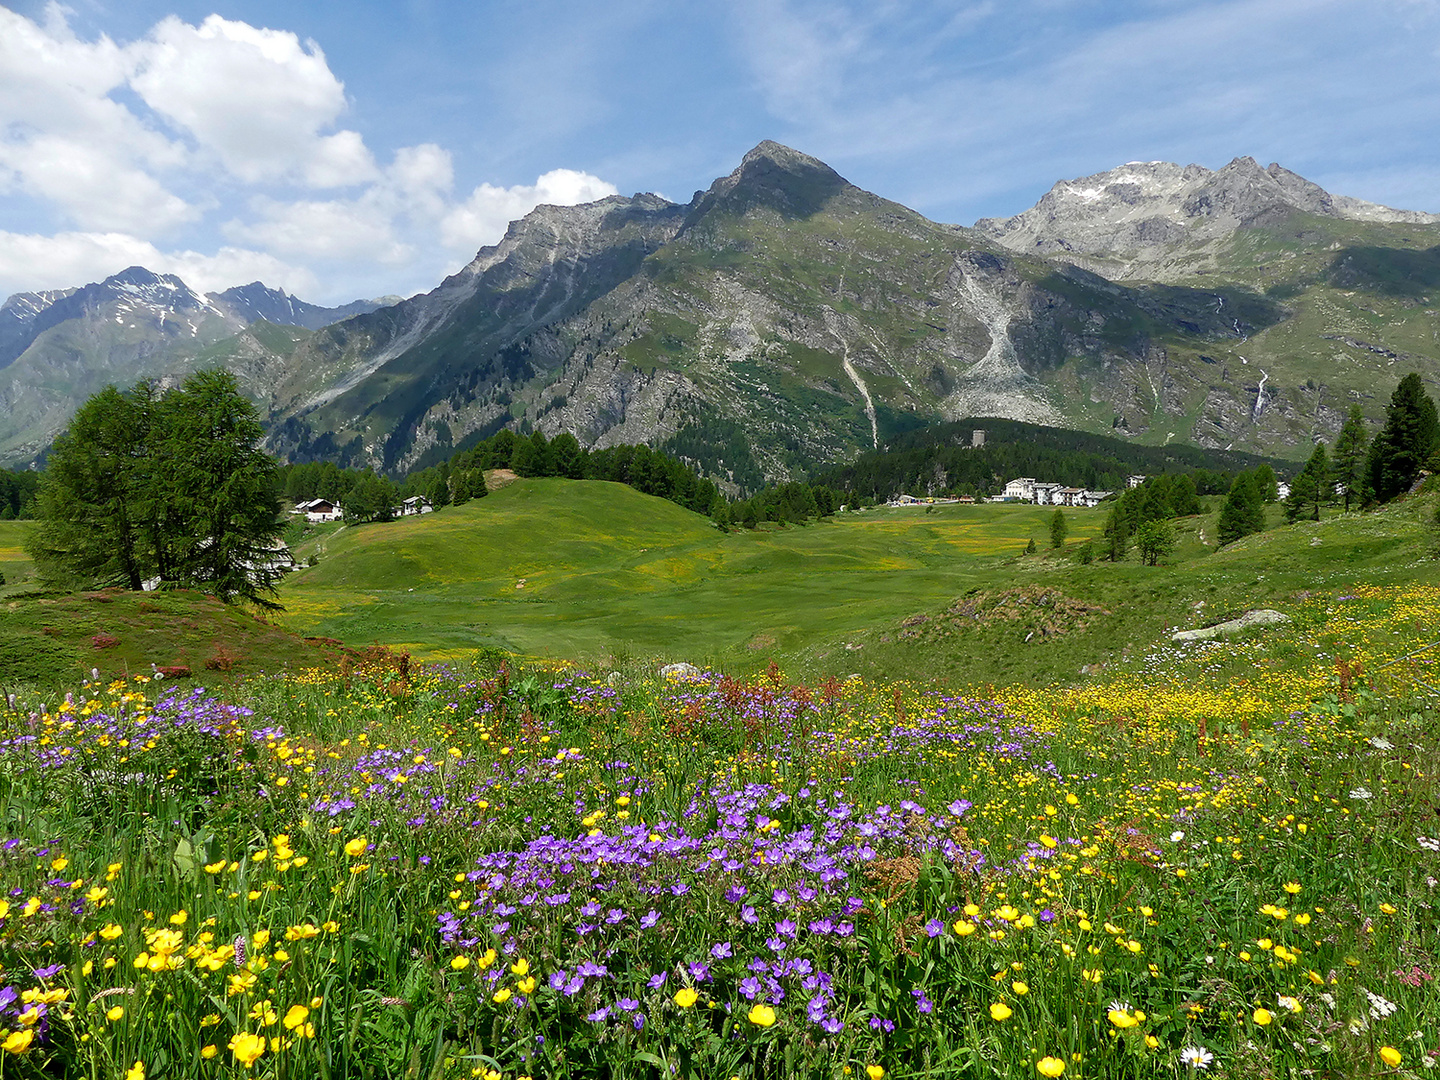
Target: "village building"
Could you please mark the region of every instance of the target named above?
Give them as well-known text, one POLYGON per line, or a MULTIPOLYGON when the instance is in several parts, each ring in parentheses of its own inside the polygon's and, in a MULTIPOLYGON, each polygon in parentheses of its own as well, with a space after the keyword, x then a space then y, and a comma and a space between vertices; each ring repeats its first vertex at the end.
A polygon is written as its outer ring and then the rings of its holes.
POLYGON ((339 520, 343 517, 343 509, 340 504, 321 498, 300 502, 291 513, 296 514, 303 514, 308 522, 331 522, 339 520))
POLYGON ((434 508, 429 499, 423 496, 416 495, 407 498, 398 506, 393 509, 393 515, 398 516, 410 516, 429 513, 433 512, 434 508))
POLYGON ((1111 495, 1110 491, 1088 489, 1064 486, 1058 483, 1039 481, 1026 476, 1008 481, 1001 497, 1002 501, 1016 501, 1029 502, 1039 505, 1048 505, 1092 508, 1111 495))
POLYGON ((1022 477, 1008 481, 1002 495, 1003 499, 1008 501, 1013 500, 1028 502, 1034 501, 1035 479, 1022 477))

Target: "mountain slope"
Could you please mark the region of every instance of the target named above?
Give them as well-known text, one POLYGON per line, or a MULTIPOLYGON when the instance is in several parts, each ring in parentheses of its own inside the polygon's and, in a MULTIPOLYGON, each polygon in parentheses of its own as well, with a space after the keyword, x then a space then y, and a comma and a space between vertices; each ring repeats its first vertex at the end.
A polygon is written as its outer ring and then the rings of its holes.
POLYGON ((1186 386, 1165 368, 1168 343, 1235 339, 1282 318, 1278 304, 1237 291, 1220 317, 1212 290, 1117 285, 1073 267, 1011 254, 974 231, 939 223, 851 185, 818 160, 768 141, 684 208, 647 195, 571 208, 543 207, 512 227, 504 240, 430 294, 322 331, 301 349, 296 370, 349 372, 338 384, 278 418, 271 443, 281 453, 405 468, 425 461, 506 422, 574 432, 587 443, 644 442, 679 445, 718 479, 793 476, 818 463, 846 458, 893 433, 937 419, 984 414, 1095 428, 1115 424, 1117 404, 1102 396, 1076 403, 1058 372, 1076 370, 1120 400, 1139 428, 1171 398, 1201 397, 1209 386, 1186 386))
POLYGON ((358 300, 342 306, 330 308, 313 305, 288 294, 282 289, 272 289, 258 281, 246 285, 233 287, 222 292, 206 294, 210 301, 237 318, 245 325, 261 320, 277 325, 287 325, 313 330, 353 316, 367 313, 400 302, 400 297, 388 296, 372 300, 358 300))
POLYGON ((1281 225, 1298 213, 1337 220, 1413 225, 1440 225, 1440 215, 1398 210, 1330 193, 1276 163, 1262 169, 1252 157, 1239 157, 1215 172, 1194 164, 1182 167, 1168 162, 1134 162, 1105 172, 1057 184, 1033 207, 1011 218, 978 220, 975 228, 1012 251, 1075 259, 1110 277, 1168 278, 1192 270, 1239 231, 1281 225))
POLYGON ((967 228, 939 223, 851 184, 821 161, 768 141, 683 206, 646 193, 572 207, 539 206, 435 290, 310 331, 306 326, 350 309, 319 309, 257 284, 201 298, 173 279, 112 280, 68 294, 16 296, 0 312, 0 352, 25 350, 0 372, 0 459, 23 460, 40 452, 84 395, 105 382, 186 372, 204 360, 232 365, 269 418, 269 447, 291 460, 327 460, 399 471, 433 463, 500 427, 573 433, 590 446, 645 441, 682 456, 734 491, 849 459, 911 428, 982 414, 1114 435, 1148 444, 1181 443, 1303 459, 1315 438, 1332 439, 1353 402, 1378 424, 1391 389, 1405 371, 1440 374, 1440 218, 1333 195, 1284 168, 1240 157, 1220 170, 1145 162, 1057 185, 1031 211, 967 228), (258 313, 262 329, 235 336, 258 313))
POLYGON ((159 275, 141 267, 131 267, 104 280, 77 289, 15 294, 0 309, 0 463, 21 463, 40 457, 83 400, 109 383, 125 386, 143 378, 173 380, 213 362, 235 370, 245 391, 266 408, 275 408, 274 388, 291 376, 286 366, 299 341, 310 334, 304 327, 344 318, 349 311, 373 310, 383 301, 360 301, 342 308, 319 308, 257 283, 204 297, 173 275, 159 275))

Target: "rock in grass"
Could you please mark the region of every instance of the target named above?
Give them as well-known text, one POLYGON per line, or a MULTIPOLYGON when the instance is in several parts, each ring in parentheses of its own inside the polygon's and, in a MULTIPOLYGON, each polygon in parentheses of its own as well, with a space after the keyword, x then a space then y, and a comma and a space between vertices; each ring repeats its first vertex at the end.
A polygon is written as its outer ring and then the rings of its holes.
POLYGON ((660 675, 667 678, 688 679, 698 678, 702 674, 699 668, 687 662, 679 662, 666 665, 660 669, 660 675))
POLYGON ((1179 643, 1213 639, 1217 637, 1233 635, 1255 626, 1264 626, 1281 624, 1291 622, 1290 617, 1281 612, 1270 609, 1250 610, 1238 618, 1203 628, 1178 632, 1172 635, 1172 642, 1179 643))

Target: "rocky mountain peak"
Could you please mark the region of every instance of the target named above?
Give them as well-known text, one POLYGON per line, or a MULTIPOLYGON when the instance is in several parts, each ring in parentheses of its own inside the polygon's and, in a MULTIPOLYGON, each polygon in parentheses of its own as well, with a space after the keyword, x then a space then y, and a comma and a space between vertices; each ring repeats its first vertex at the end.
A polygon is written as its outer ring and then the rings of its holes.
POLYGON ((1183 166, 1167 162, 1133 162, 1105 172, 1057 183, 1032 208, 1010 218, 982 219, 974 227, 1012 250, 1042 254, 1134 259, 1143 264, 1183 243, 1202 244, 1227 237, 1237 230, 1277 224, 1295 212, 1347 219, 1415 223, 1436 223, 1440 216, 1410 211, 1399 211, 1343 196, 1337 196, 1275 162, 1264 168, 1252 157, 1242 155, 1216 171, 1194 164, 1183 166))
POLYGON ((281 289, 273 289, 258 280, 245 285, 233 287, 222 292, 208 294, 208 299, 219 308, 247 325, 261 319, 275 324, 296 326, 313 330, 353 316, 370 312, 399 301, 399 297, 386 297, 370 300, 357 300, 339 307, 322 307, 305 302, 281 289))
POLYGON ((756 208, 770 209, 787 218, 806 218, 816 213, 834 196, 850 186, 847 181, 822 161, 771 140, 765 140, 748 152, 734 171, 716 180, 707 191, 695 195, 686 224, 687 229, 704 217, 713 214, 740 216, 756 208))

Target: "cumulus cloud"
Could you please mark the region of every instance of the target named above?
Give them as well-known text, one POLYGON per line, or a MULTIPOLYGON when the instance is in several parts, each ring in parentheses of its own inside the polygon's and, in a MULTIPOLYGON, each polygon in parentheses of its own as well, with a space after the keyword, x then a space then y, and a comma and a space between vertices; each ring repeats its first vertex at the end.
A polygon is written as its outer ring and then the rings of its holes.
POLYGON ((442 239, 449 247, 471 250, 496 242, 503 236, 509 222, 523 216, 538 205, 574 205, 598 200, 619 193, 614 185, 588 173, 567 169, 556 169, 541 175, 533 185, 516 185, 508 188, 485 184, 476 187, 465 201, 446 215, 442 224, 442 239))
POLYGON ((0 194, 25 196, 1 208, 0 294, 95 281, 134 263, 179 275, 196 288, 213 289, 257 279, 317 299, 343 299, 356 282, 432 283, 450 269, 454 251, 497 240, 509 221, 543 202, 569 204, 614 194, 615 187, 591 174, 561 168, 513 188, 483 184, 458 201, 450 151, 433 143, 401 147, 382 168, 358 131, 340 126, 350 104, 321 47, 294 34, 212 15, 194 25, 169 15, 136 41, 82 40, 70 26, 68 10, 53 2, 37 20, 0 6, 0 194), (35 205, 51 213, 60 228, 49 235, 36 228, 35 205))
POLYGON ((318 283, 311 271, 286 263, 267 253, 226 246, 211 254, 192 251, 164 252, 151 243, 123 233, 64 232, 53 235, 27 234, 0 231, 0 297, 17 292, 64 288, 97 281, 131 265, 140 265, 161 273, 174 273, 200 292, 218 291, 235 284, 258 280, 300 295, 313 295, 318 283))
POLYGON ((124 86, 133 65, 125 51, 105 36, 94 42, 82 42, 72 34, 59 8, 50 7, 44 26, 0 7, 0 192, 19 192, 53 204, 72 222, 93 229, 148 229, 161 234, 198 217, 200 211, 167 189, 156 175, 183 162, 185 149, 152 129, 108 95, 124 86))
POLYGON ((346 107, 343 83, 332 73, 320 47, 314 41, 302 43, 294 33, 260 28, 212 15, 194 27, 171 15, 155 26, 149 37, 128 49, 136 68, 129 83, 150 108, 193 136, 201 146, 216 154, 228 172, 249 183, 295 178, 315 187, 345 186, 375 179, 378 170, 360 135, 347 130, 324 136, 320 133, 335 122, 346 107))

